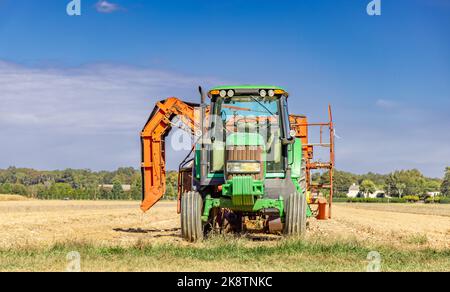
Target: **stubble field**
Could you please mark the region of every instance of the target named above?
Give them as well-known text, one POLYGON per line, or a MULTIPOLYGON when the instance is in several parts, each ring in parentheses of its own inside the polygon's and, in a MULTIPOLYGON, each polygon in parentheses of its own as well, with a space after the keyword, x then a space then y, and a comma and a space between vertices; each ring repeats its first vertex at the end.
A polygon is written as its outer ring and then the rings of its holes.
POLYGON ((161 202, 145 215, 139 209, 139 202, 41 201, 2 201, 0 205, 0 271, 65 271, 70 263, 66 257, 69 252, 76 251, 81 255, 81 270, 86 271, 365 271, 370 263, 367 256, 373 250, 381 255, 381 271, 450 271, 450 205, 364 204, 334 204, 333 219, 326 221, 309 220, 308 235, 302 240, 285 239, 281 236, 261 234, 245 234, 240 236, 216 235, 202 243, 190 244, 180 239, 180 223, 174 202, 161 202))

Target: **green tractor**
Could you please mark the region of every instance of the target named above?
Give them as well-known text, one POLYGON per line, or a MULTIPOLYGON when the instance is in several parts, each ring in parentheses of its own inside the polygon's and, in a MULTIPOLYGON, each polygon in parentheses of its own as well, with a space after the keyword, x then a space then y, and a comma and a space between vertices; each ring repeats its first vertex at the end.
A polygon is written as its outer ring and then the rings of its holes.
POLYGON ((201 132, 206 134, 201 137, 195 149, 195 158, 189 163, 183 163, 180 174, 184 175, 192 172, 192 185, 183 187, 181 199, 181 226, 183 238, 192 242, 201 239, 211 231, 218 230, 225 232, 241 232, 246 219, 260 219, 263 223, 264 229, 269 232, 280 232, 292 236, 300 236, 305 234, 307 219, 312 213, 306 198, 306 169, 302 154, 302 142, 290 128, 288 108, 288 93, 281 88, 272 86, 232 86, 214 88, 208 93, 211 100, 210 112, 207 119, 205 99, 202 99, 202 114, 204 123, 201 127, 201 132))
MULTIPOLYGON (((141 209, 147 212, 165 193, 165 139, 171 127, 173 118, 178 115, 191 129, 197 141, 189 154, 180 165, 178 183, 178 211, 181 215, 181 225, 182 237, 189 242, 201 240, 211 232, 240 232, 248 228, 248 223, 255 222, 265 231, 271 233, 283 233, 288 236, 303 236, 306 231, 307 218, 313 216, 307 197, 311 168, 329 168, 331 183, 333 164, 311 164, 312 146, 308 144, 307 117, 289 115, 288 106, 288 94, 283 88, 272 86, 228 86, 214 88, 208 92, 211 103, 206 105, 206 95, 200 87, 201 104, 186 103, 175 98, 168 99, 157 104, 141 135, 142 142, 143 201, 141 209)), ((331 107, 330 109, 330 123, 322 126, 328 125, 332 134, 331 107)))

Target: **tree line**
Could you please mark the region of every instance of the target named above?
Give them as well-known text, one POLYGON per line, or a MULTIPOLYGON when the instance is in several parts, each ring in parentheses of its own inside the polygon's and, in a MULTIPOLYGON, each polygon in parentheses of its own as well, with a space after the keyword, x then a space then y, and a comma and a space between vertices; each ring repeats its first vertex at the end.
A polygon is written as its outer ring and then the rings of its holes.
MULTIPOLYGON (((131 167, 124 168, 120 168, 114 171, 98 171, 70 169, 50 171, 41 171, 33 169, 10 167, 7 169, 0 169, 0 194, 15 194, 37 199, 52 200, 61 200, 65 199, 76 200, 141 200, 142 196, 142 189, 141 172, 131 167), (130 185, 130 190, 124 190, 123 185, 130 185)), ((167 172, 167 187, 166 198, 172 199, 177 196, 177 172, 167 172)))
MULTIPOLYGON (((359 185, 361 192, 373 194, 377 191, 382 191, 388 196, 393 197, 416 196, 424 197, 430 192, 440 192, 442 197, 450 197, 450 167, 446 167, 443 179, 426 177, 418 169, 394 171, 388 174, 378 174, 370 172, 366 174, 360 175, 342 171, 335 171, 334 176, 334 186, 333 190, 337 197, 345 197, 353 184, 359 185)), ((329 184, 329 176, 327 172, 321 175, 317 174, 313 175, 313 181, 319 184, 329 184)))
MULTIPOLYGON (((0 169, 0 194, 16 194, 38 199, 100 200, 140 200, 142 195, 141 171, 131 167, 121 168, 114 171, 97 171, 72 169, 49 171, 42 171, 25 168, 10 167, 6 169, 0 169), (129 190, 123 190, 122 185, 131 185, 129 190)), ((386 174, 369 173, 360 175, 342 171, 335 171, 334 191, 337 196, 346 196, 351 185, 357 183, 362 191, 372 193, 378 190, 383 190, 385 194, 392 197, 414 196, 422 196, 428 192, 436 192, 440 191, 442 196, 450 197, 450 167, 446 167, 444 179, 431 178, 425 177, 419 170, 401 170, 386 174)), ((166 180, 167 189, 165 197, 171 199, 177 197, 177 172, 168 172, 166 180)), ((314 183, 323 184, 329 184, 329 178, 327 173, 314 174, 312 178, 314 183)))

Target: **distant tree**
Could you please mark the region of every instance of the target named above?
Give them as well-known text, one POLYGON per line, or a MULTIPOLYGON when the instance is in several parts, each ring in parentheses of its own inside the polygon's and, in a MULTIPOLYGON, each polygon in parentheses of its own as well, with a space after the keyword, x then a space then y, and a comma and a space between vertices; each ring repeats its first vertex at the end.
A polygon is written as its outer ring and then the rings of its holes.
POLYGON ((369 173, 362 175, 359 176, 359 184, 360 184, 365 180, 369 180, 373 182, 374 182, 375 185, 380 186, 385 185, 386 175, 377 174, 375 173, 369 172, 369 173))
POLYGON ((124 192, 122 186, 122 185, 118 180, 114 181, 112 191, 112 199, 116 200, 123 199, 124 197, 124 192))
MULTIPOLYGON (((72 169, 49 171, 42 171, 24 168, 9 167, 8 169, 0 169, 0 193, 18 193, 37 198, 48 199, 60 199, 66 197, 77 199, 129 199, 140 200, 142 184, 140 171, 130 167, 125 167, 112 171, 101 171, 97 172, 86 169, 72 169), (131 185, 131 191, 126 194, 116 186, 115 194, 111 189, 99 188, 99 185, 113 185, 115 181, 131 185)), ((371 180, 378 189, 383 188, 389 196, 397 196, 416 195, 421 196, 429 192, 442 191, 443 195, 450 196, 448 183, 450 179, 447 168, 445 181, 434 178, 427 178, 416 169, 396 171, 387 175, 374 173, 356 174, 335 170, 333 187, 335 196, 346 196, 349 188, 354 182, 361 185, 364 180, 371 180)), ((168 170, 166 180, 167 190, 165 196, 173 199, 177 194, 177 172, 168 170)), ((329 177, 328 172, 313 172, 312 177, 313 184, 329 185, 329 177)), ((328 196, 329 190, 322 190, 323 195, 328 196)))
POLYGON ((397 183, 395 186, 396 189, 400 198, 402 198, 402 197, 407 186, 405 183, 397 183))
POLYGON ((442 196, 449 197, 450 195, 450 167, 447 167, 445 173, 444 179, 442 183, 440 191, 441 191, 442 196))
POLYGON ((17 184, 19 183, 12 185, 12 194, 20 195, 24 196, 28 195, 28 189, 22 184, 17 184))
MULTIPOLYGON (((334 182, 333 187, 336 198, 337 197, 341 196, 342 197, 346 197, 349 189, 353 184, 358 182, 359 180, 358 176, 354 174, 347 172, 340 171, 336 170, 334 173, 334 182)), ((322 175, 320 183, 325 184, 329 184, 329 173, 325 171, 324 175, 322 175)))
POLYGON ((141 200, 142 198, 142 183, 141 176, 138 174, 137 174, 133 176, 133 177, 131 185, 131 199, 134 200, 141 200))
POLYGON ((102 187, 103 188, 100 188, 99 194, 99 198, 102 200, 110 200, 112 196, 111 193, 112 193, 111 190, 107 189, 102 187))
POLYGON ((442 181, 437 179, 430 179, 425 181, 424 188, 425 192, 436 192, 440 191, 441 185, 442 185, 442 181))
POLYGON ((360 191, 363 192, 367 197, 367 195, 375 193, 377 189, 376 190, 376 186, 374 182, 370 180, 366 179, 367 180, 362 181, 360 185, 360 191))
POLYGON ((83 188, 84 193, 84 199, 89 200, 97 200, 99 199, 99 195, 100 189, 98 183, 96 183, 88 182, 86 187, 83 188))
POLYGON ((70 184, 66 183, 55 183, 49 188, 48 193, 48 198, 46 199, 56 199, 54 200, 70 198, 71 199, 73 194, 73 190, 70 184))
POLYGON ((40 185, 36 185, 35 188, 34 193, 35 191, 35 197, 39 199, 44 200, 49 199, 49 188, 42 184, 38 184, 40 185))
POLYGON ((115 174, 113 180, 117 180, 124 184, 131 184, 132 182, 133 176, 135 175, 136 171, 135 169, 131 167, 126 167, 128 168, 118 168, 115 172, 115 174))
POLYGON ((12 194, 12 185, 9 183, 5 183, 0 185, 0 193, 3 194, 12 194))
POLYGON ((422 195, 427 192, 427 188, 429 187, 429 183, 430 179, 425 178, 421 172, 414 169, 412 170, 408 170, 396 171, 388 175, 386 179, 385 186, 385 190, 387 191, 388 195, 400 197, 407 195, 411 196, 412 195, 422 195))
POLYGON ((171 171, 167 173, 166 180, 166 189, 165 198, 172 199, 176 198, 177 197, 178 183, 178 173, 173 171, 171 171))

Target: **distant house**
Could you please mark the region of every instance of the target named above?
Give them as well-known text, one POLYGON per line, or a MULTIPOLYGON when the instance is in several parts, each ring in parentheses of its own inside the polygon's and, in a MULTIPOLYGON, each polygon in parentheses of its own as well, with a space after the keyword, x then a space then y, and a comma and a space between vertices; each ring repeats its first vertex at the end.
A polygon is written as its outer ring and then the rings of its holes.
POLYGON ((352 186, 351 185, 347 194, 347 197, 352 198, 356 198, 361 196, 360 191, 359 185, 358 185, 354 183, 352 186))
POLYGON ((438 197, 442 194, 439 192, 427 192, 427 197, 434 197, 432 198, 437 197, 438 197))
POLYGON ((360 186, 354 183, 352 186, 351 185, 347 194, 347 197, 352 198, 368 197, 369 198, 382 198, 386 197, 385 192, 382 190, 378 190, 374 193, 372 194, 368 194, 368 196, 360 191, 360 186))
POLYGON ((385 198, 387 197, 385 193, 385 191, 381 190, 377 190, 375 193, 371 194, 370 193, 368 197, 371 198, 385 198))
MULTIPOLYGON (((108 190, 112 190, 113 189, 113 185, 105 184, 101 184, 103 185, 99 185, 99 188, 108 190)), ((122 185, 122 190, 126 192, 131 191, 131 185, 122 185)))

